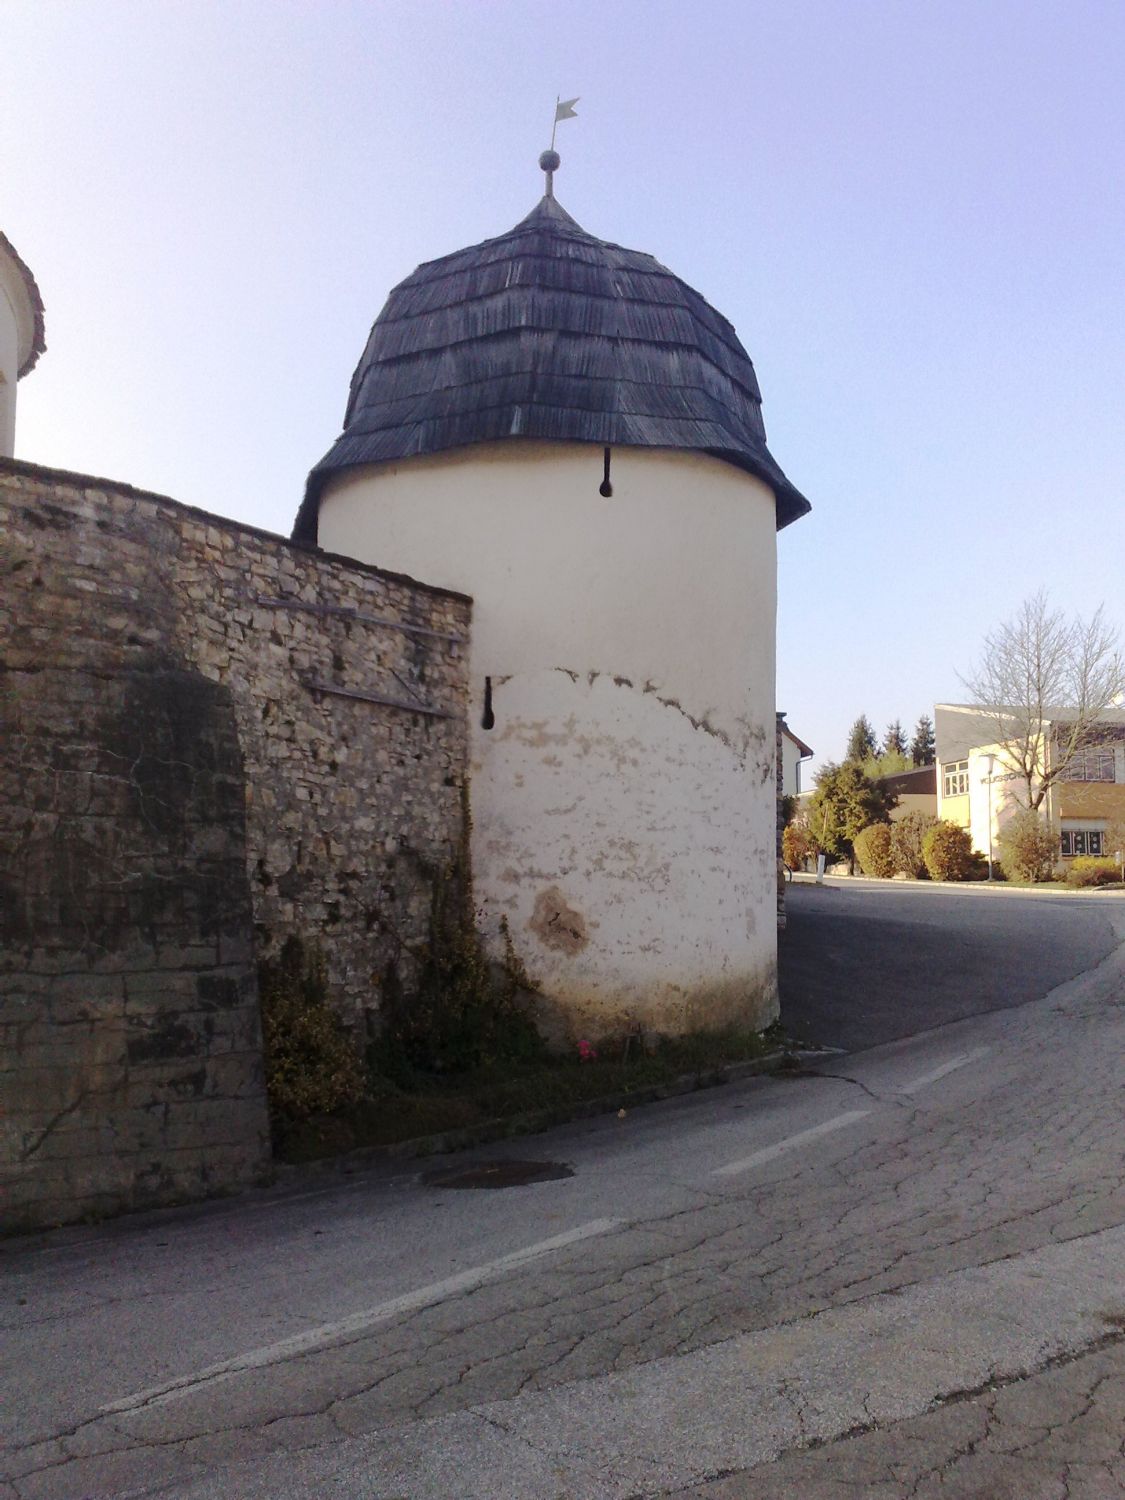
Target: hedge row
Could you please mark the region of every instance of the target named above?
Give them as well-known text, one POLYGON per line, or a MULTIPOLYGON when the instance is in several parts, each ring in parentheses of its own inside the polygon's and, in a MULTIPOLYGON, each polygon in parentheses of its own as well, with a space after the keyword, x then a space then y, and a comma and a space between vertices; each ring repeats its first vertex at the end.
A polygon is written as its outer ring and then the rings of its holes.
MULTIPOLYGON (((987 879, 988 863, 983 855, 973 850, 969 833, 958 825, 913 812, 896 824, 876 823, 865 828, 853 841, 855 856, 864 876, 888 879, 899 873, 939 881, 970 881, 987 879)), ((1016 814, 1003 829, 998 840, 1004 863, 994 861, 994 874, 1034 882, 1051 882, 1058 858, 1058 835, 1037 813, 1025 811, 1016 814)), ((1068 863, 1066 879, 1069 886, 1083 888, 1118 884, 1122 879, 1121 869, 1113 858, 1079 857, 1068 863)))
POLYGON ((1118 883, 1122 878, 1120 868, 1115 859, 1081 856, 1072 861, 1067 871, 1066 878, 1068 885, 1079 887, 1093 887, 1118 883))
POLYGON ((897 874, 911 878, 947 881, 981 880, 987 876, 987 861, 973 851, 969 833, 956 825, 919 812, 911 812, 896 824, 875 823, 862 830, 853 841, 855 857, 864 875, 875 878, 891 878, 897 874))

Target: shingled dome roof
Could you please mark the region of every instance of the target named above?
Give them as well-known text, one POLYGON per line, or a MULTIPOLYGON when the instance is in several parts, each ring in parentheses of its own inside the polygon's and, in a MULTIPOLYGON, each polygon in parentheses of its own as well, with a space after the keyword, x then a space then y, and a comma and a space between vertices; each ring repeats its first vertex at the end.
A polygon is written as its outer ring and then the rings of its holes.
POLYGON ((0 258, 6 259, 15 272, 23 292, 22 305, 18 310, 19 323, 18 379, 30 372, 45 349, 44 307, 39 289, 29 268, 4 234, 0 231, 0 258))
POLYGON ((585 231, 548 195, 524 220, 504 235, 423 265, 392 291, 372 330, 351 384, 343 433, 311 474, 294 530, 296 539, 315 540, 318 497, 329 478, 351 468, 511 437, 707 452, 762 479, 775 493, 779 529, 807 512, 810 505, 785 476, 766 447, 760 392, 752 364, 732 328, 704 299, 650 256, 599 240, 585 231))

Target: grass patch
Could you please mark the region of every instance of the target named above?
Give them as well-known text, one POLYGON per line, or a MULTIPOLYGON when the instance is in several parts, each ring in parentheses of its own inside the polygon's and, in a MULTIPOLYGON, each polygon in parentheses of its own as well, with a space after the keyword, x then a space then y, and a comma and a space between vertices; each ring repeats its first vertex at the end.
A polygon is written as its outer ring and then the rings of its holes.
POLYGON ((374 1074, 365 1097, 334 1111, 275 1125, 275 1154, 290 1164, 315 1160, 363 1147, 383 1146, 439 1133, 472 1129, 488 1122, 554 1111, 603 1099, 621 1103, 687 1076, 703 1083, 727 1065, 753 1060, 793 1044, 776 1025, 763 1032, 725 1030, 665 1041, 646 1051, 635 1036, 598 1045, 596 1057, 583 1061, 575 1055, 493 1063, 454 1076, 419 1072, 390 1078, 374 1074))
POLYGON ((992 883, 999 887, 1021 890, 1056 891, 1069 891, 1080 890, 1085 893, 1101 891, 1120 892, 1125 891, 1125 883, 1119 881, 1097 886, 1077 886, 1067 880, 1065 876, 1053 876, 1049 879, 1036 881, 1028 879, 1002 878, 992 883))

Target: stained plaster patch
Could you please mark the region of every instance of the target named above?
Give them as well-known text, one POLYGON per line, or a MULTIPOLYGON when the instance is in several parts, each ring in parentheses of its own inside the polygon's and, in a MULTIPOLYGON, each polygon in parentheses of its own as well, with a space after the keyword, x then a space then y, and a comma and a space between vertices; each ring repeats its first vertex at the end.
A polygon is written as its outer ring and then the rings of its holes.
POLYGON ((528 926, 546 947, 570 954, 576 954, 587 946, 589 939, 586 920, 580 912, 570 906, 558 886, 551 886, 538 894, 528 926))

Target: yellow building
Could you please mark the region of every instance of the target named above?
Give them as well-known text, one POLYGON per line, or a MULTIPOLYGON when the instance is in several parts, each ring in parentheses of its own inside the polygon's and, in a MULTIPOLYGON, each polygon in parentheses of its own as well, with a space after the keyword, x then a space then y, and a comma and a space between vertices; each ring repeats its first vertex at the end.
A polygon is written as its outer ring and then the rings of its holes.
MULTIPOLYGON (((970 705, 937 704, 934 713, 937 765, 937 816, 968 829, 976 849, 991 857, 996 851, 1000 829, 1014 811, 1027 805, 1027 783, 996 737, 997 719, 970 705)), ((1113 824, 1125 821, 1125 709, 1106 710, 1085 747, 1077 753, 1063 774, 1049 786, 1041 811, 1059 832, 1059 857, 1061 866, 1078 855, 1115 855, 1106 836, 1113 824)), ((1043 724, 1037 759, 1046 775, 1054 765, 1069 722, 1065 710, 1056 710, 1043 724)))

